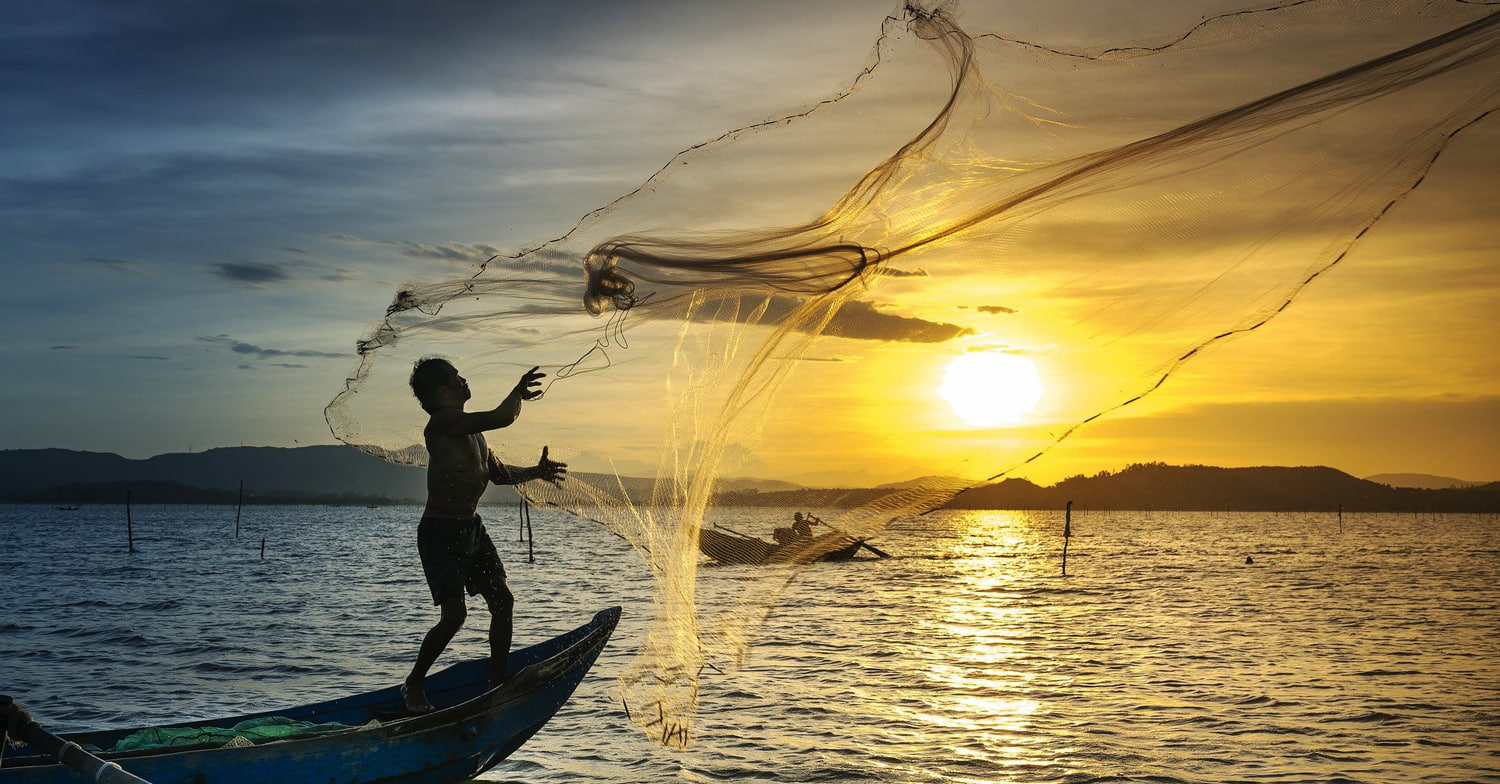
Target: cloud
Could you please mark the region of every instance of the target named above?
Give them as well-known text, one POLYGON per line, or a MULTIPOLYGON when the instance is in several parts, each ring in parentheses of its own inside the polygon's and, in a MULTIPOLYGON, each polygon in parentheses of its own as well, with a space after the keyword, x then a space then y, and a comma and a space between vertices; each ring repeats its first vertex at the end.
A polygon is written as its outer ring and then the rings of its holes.
POLYGON ((213 265, 215 274, 232 281, 252 285, 286 281, 292 279, 292 275, 281 265, 272 263, 220 263, 213 265))
POLYGON ((921 268, 913 270, 905 270, 889 267, 883 267, 880 271, 881 275, 887 277, 903 278, 924 277, 929 277, 929 273, 925 269, 921 268))
POLYGON ((243 355, 251 356, 261 359, 283 357, 327 358, 348 358, 348 354, 334 353, 303 349, 279 349, 267 348, 241 341, 236 340, 225 335, 198 337, 200 341, 224 345, 228 345, 233 353, 243 355))
MULTIPOLYGON (((863 301, 852 301, 843 306, 830 321, 821 334, 852 339, 924 343, 938 343, 974 333, 972 329, 956 325, 881 312, 871 303, 863 301)), ((763 318, 769 322, 778 322, 800 305, 800 301, 792 297, 772 296, 763 318)), ((745 295, 736 311, 741 314, 754 311, 760 303, 760 296, 745 295)), ((710 313, 703 316, 711 319, 714 315, 710 313)))
POLYGON ((920 318, 895 315, 881 312, 871 303, 863 301, 853 301, 841 308, 824 330, 824 334, 855 339, 894 341, 920 343, 938 343, 974 333, 972 329, 952 324, 929 321, 920 318))
POLYGON ((223 278, 253 288, 270 283, 282 283, 297 280, 315 280, 327 282, 343 282, 362 278, 355 270, 342 267, 329 268, 310 261, 295 260, 287 263, 270 262, 266 263, 221 263, 213 265, 213 274, 223 278))
POLYGON ((80 348, 79 346, 75 345, 55 345, 50 347, 51 350, 74 350, 80 348))
POLYGON ((404 255, 415 258, 428 259, 461 264, 478 264, 502 253, 497 247, 482 243, 472 243, 450 242, 438 245, 409 242, 381 242, 380 244, 394 246, 404 255))
POLYGON ((330 237, 341 242, 391 248, 407 257, 473 267, 484 264, 492 271, 520 271, 553 275, 566 280, 576 279, 582 266, 576 255, 549 248, 535 250, 515 259, 516 251, 504 249, 484 243, 451 242, 436 244, 402 240, 387 240, 369 239, 347 234, 340 234, 330 237))
POLYGON ((131 355, 131 359, 136 359, 156 361, 172 361, 173 357, 154 355, 131 355))
POLYGON ((974 309, 982 313, 993 314, 1013 314, 1019 312, 1015 309, 1010 307, 994 305, 985 305, 981 306, 976 306, 974 309))
POLYGON ((143 262, 111 258, 91 257, 82 258, 81 263, 104 267, 112 270, 129 274, 140 275, 145 274, 147 265, 143 262))
POLYGON ((479 264, 494 256, 501 255, 504 251, 494 246, 482 243, 449 242, 439 245, 412 241, 369 239, 347 234, 331 235, 334 240, 353 244, 370 245, 393 248, 403 255, 414 258, 436 260, 444 262, 468 265, 479 264))

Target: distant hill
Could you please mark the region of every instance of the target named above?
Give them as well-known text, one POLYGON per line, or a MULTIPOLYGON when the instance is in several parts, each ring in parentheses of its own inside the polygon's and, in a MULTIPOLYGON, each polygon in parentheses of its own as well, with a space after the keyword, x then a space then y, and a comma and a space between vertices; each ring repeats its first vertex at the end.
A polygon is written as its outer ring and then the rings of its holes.
POLYGON ((314 446, 297 448, 237 447, 161 455, 140 461, 113 454, 54 449, 0 451, 0 500, 15 502, 66 503, 122 503, 124 489, 156 483, 176 483, 158 485, 145 496, 132 496, 139 503, 235 503, 243 479, 247 501, 270 502, 417 502, 425 497, 425 471, 421 468, 391 464, 347 446, 314 446))
MULTIPOLYGON (((128 489, 134 503, 236 503, 242 479, 247 503, 419 503, 426 497, 424 468, 391 464, 347 446, 314 446, 297 448, 235 447, 133 460, 113 454, 53 449, 0 451, 0 502, 57 504, 122 503, 128 489)), ((1226 468, 1149 463, 1130 466, 1120 471, 1073 477, 1046 488, 1017 478, 965 491, 948 503, 948 508, 1059 509, 1071 500, 1075 509, 1309 511, 1431 511, 1500 512, 1500 483, 1439 489, 1404 487, 1355 477, 1327 467, 1226 468)), ((755 507, 854 507, 904 491, 918 480, 871 488, 809 488, 771 480, 739 478, 721 481, 715 501, 725 505, 755 507)), ((611 478, 603 484, 622 487, 635 498, 650 499, 652 483, 648 478, 611 478)), ((518 498, 510 487, 491 487, 483 500, 490 503, 512 503, 518 498)), ((577 479, 599 479, 579 472, 577 479)))
POLYGON ((792 482, 777 480, 769 480, 753 478, 740 478, 721 478, 716 481, 716 488, 722 492, 742 492, 755 493, 767 491, 786 491, 798 489, 802 486, 792 482))
POLYGON ((1132 465, 1123 470, 1069 478, 1047 488, 1023 480, 1013 479, 963 492, 948 504, 948 508, 993 508, 1026 509, 1061 508, 1073 500, 1075 509, 1158 510, 1316 511, 1391 511, 1500 512, 1500 482, 1465 488, 1435 489, 1401 488, 1361 479, 1328 467, 1272 467, 1226 468, 1203 466, 1175 466, 1151 463, 1132 465))
MULTIPOLYGON (((311 446, 294 448, 254 447, 221 448, 192 453, 172 453, 138 461, 110 453, 82 452, 62 449, 0 450, 0 502, 57 504, 123 503, 126 489, 132 491, 132 503, 237 503, 242 479, 247 503, 331 503, 335 504, 422 503, 426 493, 426 468, 390 463, 348 446, 311 446)), ((792 482, 730 477, 719 482, 722 489, 752 494, 762 490, 790 491, 800 487, 792 482)), ((635 497, 650 498, 652 484, 648 479, 628 478, 599 483, 623 487, 635 497)), ((491 486, 483 499, 489 503, 514 503, 519 498, 510 487, 491 486)), ((588 479, 592 475, 577 473, 578 478, 588 479)))
POLYGON ((1404 473, 1386 473, 1365 477, 1365 480, 1396 487, 1427 489, 1438 489, 1479 486, 1486 483, 1461 480, 1455 478, 1426 474, 1404 473))

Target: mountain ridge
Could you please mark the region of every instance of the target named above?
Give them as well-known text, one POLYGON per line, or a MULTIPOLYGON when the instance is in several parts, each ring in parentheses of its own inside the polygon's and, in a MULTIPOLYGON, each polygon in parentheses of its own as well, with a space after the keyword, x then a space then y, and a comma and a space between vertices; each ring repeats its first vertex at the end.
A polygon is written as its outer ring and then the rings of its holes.
POLYGON ((1046 488, 1018 478, 964 491, 946 505, 952 509, 1012 508, 1029 509, 1060 508, 1073 501, 1075 509, 1206 511, 1239 511, 1500 512, 1500 482, 1461 488, 1430 489, 1397 487, 1361 479, 1325 466, 1282 467, 1276 466, 1229 468, 1196 465, 1174 466, 1161 463, 1142 463, 1114 472, 1071 477, 1046 488))
MULTIPOLYGON (((138 460, 113 454, 60 449, 0 450, 0 501, 50 504, 123 503, 125 491, 136 487, 135 503, 237 503, 242 480, 247 503, 420 503, 425 497, 425 468, 389 463, 345 445, 298 447, 227 447, 192 453, 174 453, 138 460)), ((1321 466, 1228 468, 1139 463, 1118 471, 1070 477, 1046 488, 1020 478, 966 489, 945 506, 958 509, 1060 509, 1072 500, 1075 509, 1207 510, 1284 511, 1299 510, 1500 512, 1500 482, 1441 488, 1397 487, 1321 466)), ((868 488, 809 488, 778 480, 736 478, 722 482, 714 500, 721 505, 756 507, 856 506, 911 486, 915 480, 868 488)), ((650 497, 650 479, 626 478, 616 483, 638 498, 650 497)), ((511 487, 490 487, 485 503, 513 503, 518 498, 511 487)))

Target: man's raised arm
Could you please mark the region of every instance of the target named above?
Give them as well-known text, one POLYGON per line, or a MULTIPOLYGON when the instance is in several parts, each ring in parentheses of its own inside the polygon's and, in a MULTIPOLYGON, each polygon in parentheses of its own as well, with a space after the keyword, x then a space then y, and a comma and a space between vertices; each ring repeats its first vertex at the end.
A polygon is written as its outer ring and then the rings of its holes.
POLYGON ((521 379, 499 405, 492 410, 480 412, 465 412, 453 417, 451 423, 445 428, 448 433, 455 435, 468 435, 506 427, 513 423, 520 415, 522 401, 535 399, 542 394, 541 380, 546 374, 539 372, 539 367, 534 367, 522 375, 521 379))

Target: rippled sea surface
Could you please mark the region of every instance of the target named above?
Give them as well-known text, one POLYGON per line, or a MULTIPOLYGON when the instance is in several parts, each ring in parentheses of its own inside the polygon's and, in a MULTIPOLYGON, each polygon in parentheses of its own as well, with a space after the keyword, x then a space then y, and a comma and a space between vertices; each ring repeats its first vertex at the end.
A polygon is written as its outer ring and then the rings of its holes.
MULTIPOLYGON (((904 520, 874 541, 892 558, 812 565, 798 573, 739 672, 705 675, 695 741, 688 750, 666 750, 641 737, 612 696, 614 680, 637 646, 652 615, 650 575, 628 545, 594 525, 553 511, 532 510, 534 543, 517 542, 516 510, 497 508, 487 518, 517 597, 517 646, 578 626, 602 606, 624 605, 626 618, 594 672, 550 725, 483 779, 510 782, 1500 782, 1500 520, 1493 516, 1075 512, 1066 578, 1060 574, 1062 515, 1048 512, 951 512, 904 520)), ((434 620, 415 553, 416 508, 256 507, 244 509, 237 540, 233 507, 146 506, 131 510, 137 553, 127 553, 124 507, 0 506, 0 686, 57 731, 128 726, 266 710, 388 685, 404 676, 421 635, 434 620)), ((755 567, 708 567, 699 576, 704 595, 726 596, 754 585, 755 567)), ((484 655, 483 611, 476 609, 444 660, 484 655)))

